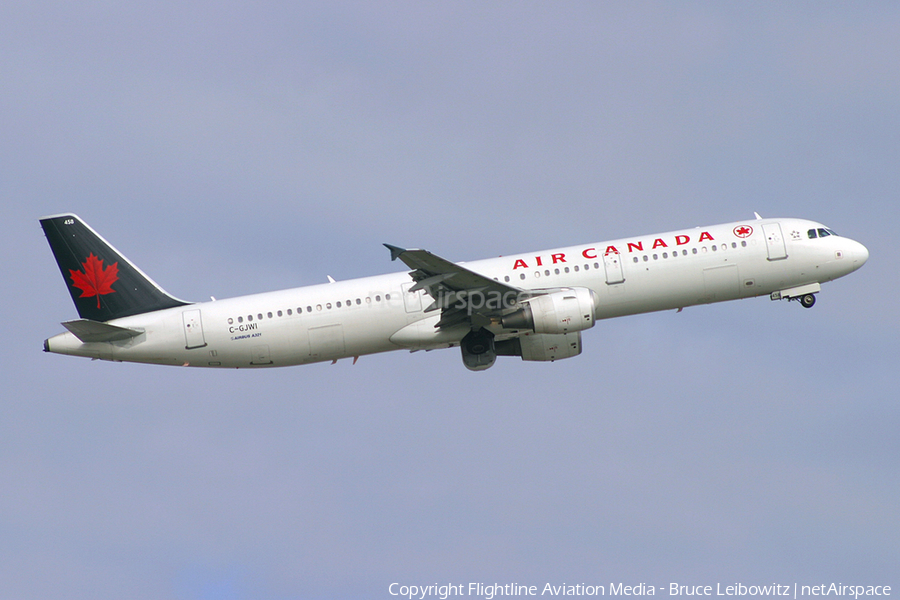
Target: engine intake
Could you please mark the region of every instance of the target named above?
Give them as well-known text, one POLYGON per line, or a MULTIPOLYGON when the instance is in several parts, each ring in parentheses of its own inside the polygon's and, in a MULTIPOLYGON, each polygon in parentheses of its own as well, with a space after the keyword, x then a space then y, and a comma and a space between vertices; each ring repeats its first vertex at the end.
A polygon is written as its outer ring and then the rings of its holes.
POLYGON ((471 331, 461 340, 460 347, 464 364, 469 370, 476 371, 484 370, 491 367, 496 360, 497 354, 495 350, 494 337, 493 333, 483 328, 481 328, 475 331, 471 331))

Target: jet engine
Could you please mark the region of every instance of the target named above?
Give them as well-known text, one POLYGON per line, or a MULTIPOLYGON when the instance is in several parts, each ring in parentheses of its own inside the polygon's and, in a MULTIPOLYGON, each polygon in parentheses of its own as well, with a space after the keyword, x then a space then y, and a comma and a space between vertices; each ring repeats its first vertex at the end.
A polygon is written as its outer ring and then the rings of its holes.
POLYGON ((484 370, 491 367, 496 360, 497 354, 495 350, 494 338, 494 334, 486 329, 480 328, 481 329, 471 331, 461 340, 460 345, 463 360, 464 364, 469 370, 476 371, 484 370))
POLYGON ((554 292, 529 299, 521 308, 501 318, 502 326, 507 329, 529 329, 539 334, 563 334, 585 330, 594 325, 594 309, 598 301, 592 289, 578 287, 554 292))
POLYGON ((523 361, 554 361, 579 355, 581 351, 581 331, 563 334, 530 334, 496 343, 496 351, 498 355, 511 356, 520 356, 523 361))

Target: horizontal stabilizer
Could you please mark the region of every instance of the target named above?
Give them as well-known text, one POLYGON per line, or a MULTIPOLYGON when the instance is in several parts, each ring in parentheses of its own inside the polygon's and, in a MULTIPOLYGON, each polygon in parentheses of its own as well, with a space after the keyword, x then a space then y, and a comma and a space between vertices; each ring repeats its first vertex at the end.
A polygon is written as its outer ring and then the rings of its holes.
POLYGON ((62 325, 80 340, 85 343, 96 342, 101 342, 122 341, 140 335, 143 331, 121 327, 102 322, 85 319, 79 319, 77 320, 63 322, 62 325))

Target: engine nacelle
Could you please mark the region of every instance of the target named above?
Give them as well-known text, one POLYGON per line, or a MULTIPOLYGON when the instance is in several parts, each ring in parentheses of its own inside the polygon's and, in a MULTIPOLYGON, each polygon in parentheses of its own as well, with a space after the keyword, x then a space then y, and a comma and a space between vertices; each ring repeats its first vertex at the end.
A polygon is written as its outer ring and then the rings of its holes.
POLYGON ((496 353, 502 355, 519 356, 525 361, 554 361, 579 355, 581 351, 581 332, 576 332, 564 334, 530 334, 496 343, 496 353))
POLYGON ((597 303, 594 292, 587 288, 578 287, 530 298, 523 307, 503 317, 501 321, 504 328, 511 329, 529 329, 539 334, 563 334, 581 331, 594 326, 594 308, 597 303))
POLYGON ((495 350, 494 335, 486 329, 482 328, 478 330, 469 332, 460 342, 460 347, 464 364, 469 370, 476 371, 484 370, 491 367, 496 360, 497 354, 495 350))

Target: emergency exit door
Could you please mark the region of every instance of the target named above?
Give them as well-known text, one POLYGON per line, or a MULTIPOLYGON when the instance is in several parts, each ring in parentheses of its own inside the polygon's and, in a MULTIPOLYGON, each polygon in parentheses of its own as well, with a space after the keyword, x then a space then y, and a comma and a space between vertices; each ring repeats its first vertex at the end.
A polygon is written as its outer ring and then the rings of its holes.
POLYGON ((410 290, 415 284, 415 282, 408 282, 401 285, 405 309, 407 313, 413 313, 421 311, 421 299, 422 291, 410 292, 410 290))
POLYGON ((186 344, 185 349, 192 349, 206 346, 205 338, 202 327, 201 312, 199 309, 183 311, 183 321, 186 344))
POLYGON ((606 283, 612 285, 621 283, 625 281, 621 255, 617 252, 608 252, 603 255, 606 277, 606 283))

